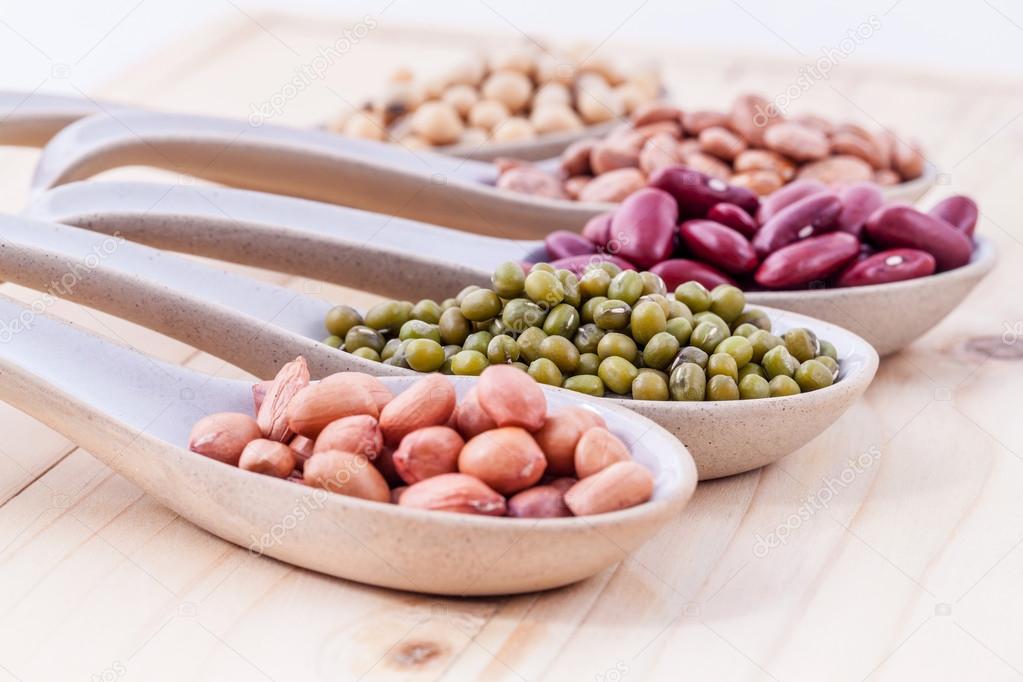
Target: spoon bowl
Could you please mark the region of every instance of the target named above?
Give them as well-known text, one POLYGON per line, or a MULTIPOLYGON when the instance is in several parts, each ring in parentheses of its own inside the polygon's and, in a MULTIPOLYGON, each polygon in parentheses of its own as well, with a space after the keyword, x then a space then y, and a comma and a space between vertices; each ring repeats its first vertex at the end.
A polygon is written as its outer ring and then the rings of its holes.
MULTIPOLYGON (((185 450, 192 424, 206 414, 221 411, 253 412, 251 383, 208 376, 151 358, 45 315, 36 315, 30 328, 14 334, 0 348, 0 398, 65 435, 189 521, 252 552, 334 576, 377 586, 444 595, 497 595, 549 589, 585 579, 622 560, 677 514, 696 488, 696 469, 685 447, 660 427, 619 407, 563 391, 546 391, 551 410, 582 403, 601 413, 612 431, 630 445, 634 459, 655 474, 653 500, 625 510, 592 516, 555 519, 511 519, 419 510, 345 496, 242 470, 185 450)), ((33 310, 6 297, 0 297, 0 316, 16 320, 33 310)), ((415 377, 383 378, 386 386, 398 394, 416 382, 415 377)), ((474 378, 453 378, 456 391, 461 397, 473 386, 474 378)))
MULTIPOLYGON (((300 354, 306 357, 314 378, 349 369, 382 376, 414 376, 411 370, 366 360, 321 343, 324 316, 332 304, 297 292, 221 271, 199 262, 112 236, 68 226, 0 215, 0 278, 44 291, 70 271, 76 273, 74 286, 64 287, 63 296, 83 304, 134 321, 221 358, 257 376, 272 376, 282 364, 300 354)), ((738 402, 657 402, 605 396, 600 401, 649 417, 685 444, 694 458, 701 478, 714 478, 750 470, 778 460, 809 442, 834 422, 867 388, 879 363, 874 349, 859 337, 839 327, 789 312, 765 308, 778 333, 792 327, 809 327, 836 345, 841 363, 840 381, 825 389, 790 397, 738 402)), ((549 389, 560 394, 570 393, 563 389, 549 389)))
MULTIPOLYGON (((110 234, 115 232, 148 245, 281 271, 366 290, 401 299, 416 291, 416 297, 447 298, 467 285, 490 286, 490 276, 496 266, 507 260, 545 260, 544 242, 493 238, 321 203, 227 188, 169 186, 140 183, 73 183, 40 195, 27 210, 30 215, 110 234)), ((867 340, 882 356, 896 352, 926 333, 956 307, 996 263, 992 242, 979 236, 970 264, 938 275, 882 285, 802 291, 749 292, 748 302, 797 312, 845 327, 867 340)))

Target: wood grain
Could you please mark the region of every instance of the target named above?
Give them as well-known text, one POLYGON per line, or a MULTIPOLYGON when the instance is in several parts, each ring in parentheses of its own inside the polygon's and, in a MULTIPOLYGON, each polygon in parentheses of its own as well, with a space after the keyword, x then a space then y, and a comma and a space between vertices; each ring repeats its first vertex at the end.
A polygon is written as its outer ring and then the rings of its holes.
MULTIPOLYGON (((981 202, 981 230, 1000 247, 1001 264, 958 311, 908 350, 886 361, 867 396, 817 441, 763 471, 704 484, 681 516, 628 560, 593 579, 559 591, 504 599, 435 599, 350 584, 253 556, 186 523, 51 431, 4 406, 0 411, 0 634, 0 680, 75 679, 471 679, 958 680, 1023 678, 1023 582, 1023 504, 1023 422, 1018 418, 1023 346, 1021 193, 1023 89, 1018 80, 954 77, 912 69, 840 65, 792 105, 872 124, 877 120, 920 138, 945 176, 925 205, 950 192, 970 192, 981 202)), ((233 16, 133 67, 96 95, 175 110, 244 117, 353 23, 281 15, 233 16)), ((492 37, 390 25, 386 17, 310 87, 288 101, 278 122, 308 126, 373 92, 391 70, 412 61, 423 73, 456 57, 464 46, 492 43, 492 37)), ((661 54, 669 86, 684 107, 720 107, 739 91, 783 92, 797 75, 802 60, 680 50, 661 54)), ((215 373, 241 375, 223 362, 121 321, 59 301, 48 310, 158 355, 215 373)), ((2 151, 0 209, 16 210, 23 204, 34 152, 2 151)), ((317 284, 324 296, 365 306, 376 300, 368 294, 317 284)), ((649 46, 614 46, 602 47, 636 57, 651 56, 649 46)), ((113 176, 176 179, 173 175, 130 169, 113 176)), ((300 289, 312 283, 265 272, 258 274, 300 289)), ((31 301, 40 294, 3 284, 3 291, 31 301)))

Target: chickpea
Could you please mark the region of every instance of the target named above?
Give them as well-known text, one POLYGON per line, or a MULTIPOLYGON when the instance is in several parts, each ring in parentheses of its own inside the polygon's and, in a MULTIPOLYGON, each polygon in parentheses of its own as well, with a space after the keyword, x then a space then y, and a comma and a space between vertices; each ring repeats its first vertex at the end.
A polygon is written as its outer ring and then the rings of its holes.
POLYGON ((547 84, 554 83, 567 86, 572 84, 576 75, 576 68, 573 62, 568 58, 560 59, 556 58, 550 55, 542 55, 537 59, 536 76, 538 82, 547 84))
POLYGON ((571 106, 572 95, 568 88, 563 84, 555 82, 549 82, 539 88, 536 92, 533 99, 533 105, 534 109, 540 105, 549 104, 561 104, 567 106, 571 106))
POLYGON ((518 71, 495 71, 484 81, 481 92, 482 96, 486 99, 493 99, 501 102, 511 111, 519 111, 528 103, 532 94, 532 83, 528 77, 518 71))
POLYGON ((468 121, 471 126, 480 128, 489 131, 507 119, 511 115, 507 107, 500 101, 484 99, 473 105, 469 112, 468 121))
POLYGON ((525 118, 519 117, 512 117, 499 124, 493 131, 493 139, 497 142, 511 142, 528 140, 535 138, 536 132, 531 124, 525 118))
POLYGON ((468 85, 460 84, 449 87, 442 95, 441 100, 452 106, 455 110, 463 119, 467 117, 469 112, 472 107, 478 100, 478 94, 476 89, 468 85))
POLYGON ((465 129, 459 141, 460 144, 479 145, 488 142, 489 136, 488 131, 478 128, 469 127, 465 129))
POLYGON ((397 140, 399 144, 409 150, 416 151, 428 150, 432 148, 432 145, 425 139, 417 135, 409 134, 397 140))
POLYGON ((463 131, 463 124, 454 108, 447 103, 430 101, 423 104, 412 114, 411 125, 412 131, 434 145, 441 145, 453 143, 459 139, 463 131))
POLYGON ((459 85, 478 86, 482 80, 486 72, 486 67, 482 58, 470 58, 456 64, 446 75, 446 85, 459 85))
POLYGON ((414 79, 414 73, 407 67, 400 67, 392 73, 389 79, 391 83, 411 83, 414 79))
POLYGON ((535 51, 525 47, 517 48, 500 52, 492 56, 490 60, 490 69, 495 72, 505 70, 516 71, 530 77, 536 68, 536 58, 535 51))
POLYGON ((650 101, 652 98, 648 97, 645 88, 633 82, 626 82, 621 85, 616 87, 614 91, 622 101, 626 113, 630 114, 644 104, 650 101))
POLYGON ((386 136, 386 130, 382 118, 376 113, 359 110, 352 113, 345 122, 342 131, 344 135, 357 138, 382 141, 386 136))
POLYGON ((582 129, 583 125, 578 116, 567 106, 563 104, 543 104, 534 108, 529 120, 538 134, 582 129))
POLYGON ((624 103, 617 93, 609 88, 586 88, 580 87, 577 97, 577 107, 584 121, 590 124, 602 123, 623 116, 625 109, 624 103))
POLYGON ((423 100, 423 90, 412 83, 393 83, 388 85, 383 95, 373 103, 374 110, 382 116, 385 124, 390 125, 396 120, 413 111, 421 105, 423 100))

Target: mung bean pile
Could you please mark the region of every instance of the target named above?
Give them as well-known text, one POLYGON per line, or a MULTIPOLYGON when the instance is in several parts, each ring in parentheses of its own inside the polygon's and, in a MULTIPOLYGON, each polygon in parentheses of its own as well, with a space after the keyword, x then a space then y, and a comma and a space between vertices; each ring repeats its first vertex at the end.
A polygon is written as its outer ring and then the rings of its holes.
POLYGON ((594 263, 579 276, 540 262, 526 272, 520 264, 510 260, 494 270, 491 288, 469 286, 445 301, 389 301, 375 306, 363 314, 342 304, 329 310, 325 322, 329 334, 324 343, 369 360, 419 371, 478 376, 490 364, 509 364, 525 371, 538 382, 597 396, 609 393, 644 400, 732 400, 789 396, 830 386, 840 375, 836 348, 807 328, 796 328, 774 335, 769 317, 762 310, 747 308, 743 291, 727 283, 709 290, 695 281, 683 283, 669 296, 662 279, 654 273, 620 269, 610 262, 594 263))

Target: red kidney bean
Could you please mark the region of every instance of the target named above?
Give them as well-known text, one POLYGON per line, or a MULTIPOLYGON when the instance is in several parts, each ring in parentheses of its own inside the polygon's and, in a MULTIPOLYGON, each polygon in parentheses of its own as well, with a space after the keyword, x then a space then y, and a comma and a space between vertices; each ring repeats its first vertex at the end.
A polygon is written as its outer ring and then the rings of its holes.
POLYGON ((972 242, 967 236, 944 221, 903 205, 893 205, 878 210, 869 218, 865 226, 865 234, 874 243, 883 248, 908 248, 926 251, 935 257, 938 270, 946 270, 962 266, 969 262, 972 251, 972 242))
POLYGON ((973 236, 978 218, 979 210, 976 203, 968 197, 961 195, 953 195, 936 204, 928 213, 933 217, 942 220, 969 237, 973 236))
POLYGON ((860 286, 893 282, 928 276, 934 273, 936 266, 935 258, 927 252, 914 249, 892 249, 877 253, 851 265, 837 278, 836 283, 838 287, 860 286))
POLYGON ((745 274, 755 269, 759 261, 749 241, 735 230, 710 220, 693 219, 683 222, 679 228, 679 233, 683 243, 693 255, 727 272, 734 274, 745 274))
POLYGON ((846 232, 835 232, 802 240, 778 250, 768 256, 763 262, 755 275, 756 282, 762 286, 773 289, 781 289, 797 287, 814 281, 823 280, 840 269, 856 257, 859 252, 859 240, 846 232))
POLYGON ((657 170, 649 177, 648 186, 666 191, 678 201, 680 214, 686 217, 704 217, 709 209, 716 204, 723 202, 734 204, 751 214, 755 213, 759 204, 759 199, 751 190, 730 185, 720 179, 711 177, 698 171, 680 166, 673 166, 657 170))
POLYGON ((796 180, 775 191, 762 201, 756 215, 757 221, 761 225, 767 222, 777 213, 789 205, 816 193, 827 191, 827 186, 816 180, 796 180))
POLYGON ((611 211, 594 216, 588 220, 582 231, 582 235, 599 247, 605 246, 609 240, 611 220, 615 212, 611 211))
POLYGON ((669 292, 673 290, 683 283, 694 280, 699 282, 709 289, 722 284, 736 284, 733 279, 711 266, 704 263, 688 259, 679 258, 664 261, 650 268, 651 272, 660 276, 664 281, 669 292))
POLYGON ((579 276, 592 264, 596 264, 602 262, 610 262, 623 269, 634 270, 635 266, 627 261, 614 255, 599 253, 573 256, 556 260, 549 263, 554 267, 560 269, 567 269, 579 276))
POLYGON ((842 202, 834 192, 818 192, 790 204, 778 212, 762 225, 752 240, 752 244, 758 257, 763 259, 773 252, 798 240, 804 239, 834 229, 835 221, 842 209, 842 202))
POLYGON ((878 186, 871 182, 861 182, 846 187, 840 190, 839 194, 843 207, 837 218, 837 229, 847 232, 859 238, 865 223, 870 216, 884 204, 884 197, 878 186))
POLYGON ((643 268, 647 268, 670 257, 674 246, 674 236, 678 219, 678 205, 672 195, 660 189, 645 188, 628 196, 615 211, 611 221, 609 243, 618 242, 617 255, 643 268))
POLYGON ((596 253, 597 247, 593 242, 576 233, 564 230, 560 230, 549 233, 544 240, 548 259, 554 260, 574 256, 592 254, 596 253))
POLYGON ((738 232, 748 239, 752 237, 757 230, 757 223, 751 215, 735 204, 725 203, 717 203, 706 213, 706 218, 729 227, 738 232))

